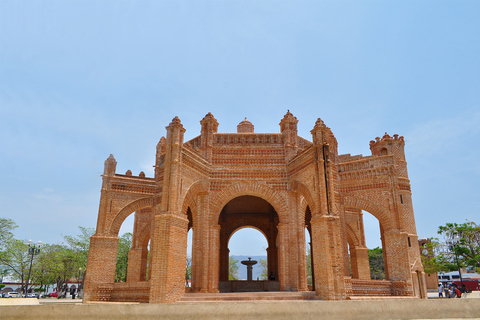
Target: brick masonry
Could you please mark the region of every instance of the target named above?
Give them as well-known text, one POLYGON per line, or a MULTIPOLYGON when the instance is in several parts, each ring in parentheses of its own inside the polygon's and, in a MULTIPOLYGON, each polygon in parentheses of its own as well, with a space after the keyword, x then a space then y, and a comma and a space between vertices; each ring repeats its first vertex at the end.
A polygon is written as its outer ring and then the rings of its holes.
POLYGON ((341 300, 360 295, 408 296, 426 298, 425 276, 421 263, 405 156, 403 137, 385 135, 370 142, 371 156, 338 155, 336 138, 320 118, 311 131, 312 141, 297 136, 297 120, 289 111, 280 122, 280 133, 255 133, 253 124, 246 119, 239 124, 236 133, 217 133, 218 122, 210 112, 201 121, 201 134, 188 142, 183 141, 185 129, 176 116, 167 128, 167 136, 161 138, 157 146, 155 177, 149 178, 142 172, 138 175, 116 173, 116 161, 112 155, 106 160, 102 186, 96 233, 92 238, 85 285, 84 301, 148 301, 152 303, 170 303, 178 301, 185 292, 185 268, 188 230, 193 229, 192 284, 191 292, 219 292, 219 284, 228 281, 228 240, 233 233, 244 227, 253 227, 264 234, 268 243, 268 272, 274 272, 281 291, 307 291, 305 228, 310 232, 313 265, 314 291, 323 300, 341 300), (387 280, 378 282, 370 279, 368 257, 363 226, 362 209, 379 219, 387 280), (133 242, 129 257, 127 284, 114 282, 118 235, 122 223, 131 214, 135 215, 133 242))

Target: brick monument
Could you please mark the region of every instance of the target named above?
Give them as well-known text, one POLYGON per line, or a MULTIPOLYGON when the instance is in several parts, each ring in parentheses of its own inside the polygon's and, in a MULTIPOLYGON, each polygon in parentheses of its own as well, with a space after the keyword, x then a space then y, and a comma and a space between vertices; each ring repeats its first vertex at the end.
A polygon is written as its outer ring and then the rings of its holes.
POLYGON ((317 296, 324 300, 341 300, 363 296, 408 296, 426 298, 425 276, 421 262, 404 151, 404 137, 385 135, 370 142, 371 156, 338 155, 336 139, 330 129, 319 118, 311 131, 312 142, 297 135, 297 119, 288 111, 280 123, 280 133, 255 133, 253 124, 246 119, 237 126, 237 133, 217 133, 218 122, 210 112, 201 121, 201 135, 184 143, 185 129, 177 117, 166 127, 167 135, 161 138, 157 146, 154 178, 146 177, 142 171, 137 177, 129 171, 125 174, 116 174, 116 161, 111 154, 105 164, 96 232, 91 241, 85 284, 84 301, 137 301, 155 303, 173 303, 184 296, 188 230, 193 229, 191 292, 214 293, 231 289, 228 277, 228 241, 233 233, 243 227, 252 227, 262 232, 268 241, 267 256, 268 274, 274 273, 275 281, 269 281, 263 290, 308 291, 305 228, 310 233, 312 254, 313 287, 317 296), (386 280, 371 280, 368 256, 363 227, 362 209, 369 212, 379 220, 384 259, 386 280), (128 262, 127 283, 114 283, 119 231, 124 220, 131 214, 135 214, 133 238, 128 262))

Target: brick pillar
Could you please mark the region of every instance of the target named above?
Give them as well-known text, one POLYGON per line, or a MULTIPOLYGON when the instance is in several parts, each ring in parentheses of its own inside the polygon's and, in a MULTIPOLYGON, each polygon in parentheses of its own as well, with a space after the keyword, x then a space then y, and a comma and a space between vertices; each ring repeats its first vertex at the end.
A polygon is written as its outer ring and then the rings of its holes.
POLYGON ((114 283, 116 267, 118 246, 118 237, 98 236, 93 235, 90 239, 90 245, 87 268, 85 277, 84 302, 97 300, 95 296, 96 288, 103 285, 110 285, 114 283))
POLYGON ((289 276, 289 270, 287 262, 287 248, 288 242, 288 233, 287 226, 281 223, 277 224, 278 233, 277 237, 278 257, 278 275, 276 275, 276 280, 280 282, 280 291, 289 291, 291 288, 289 276))
POLYGON ((313 217, 311 222, 312 230, 312 243, 315 250, 312 257, 315 265, 315 288, 316 294, 324 300, 340 300, 345 299, 345 283, 343 267, 343 257, 342 252, 340 227, 341 223, 338 217, 330 216, 313 217))
POLYGON ((146 279, 147 275, 148 262, 148 247, 143 247, 142 250, 141 262, 140 271, 140 281, 146 281, 149 279, 146 279))
POLYGON ((299 226, 298 231, 298 249, 299 247, 298 254, 298 264, 297 268, 298 274, 298 291, 308 291, 307 278, 307 261, 306 257, 307 253, 306 250, 305 229, 303 226, 299 226))
POLYGON ((219 271, 220 265, 219 261, 220 257, 220 235, 221 225, 210 226, 211 247, 210 248, 210 267, 208 287, 208 292, 215 293, 219 292, 219 275, 220 275, 219 271))
POLYGON ((155 217, 155 240, 151 249, 152 263, 150 282, 150 303, 173 303, 182 297, 185 292, 185 275, 186 265, 187 239, 188 219, 182 216, 170 213, 163 213, 155 217))
POLYGON ((385 263, 388 269, 388 276, 387 280, 391 280, 393 287, 392 295, 399 295, 406 296, 413 295, 413 291, 410 268, 408 257, 408 237, 407 233, 400 232, 396 230, 383 231, 384 242, 385 244, 383 248, 385 253, 386 259, 385 263))
POLYGON ((371 280, 370 273, 370 269, 368 253, 368 248, 364 247, 356 247, 350 249, 351 254, 352 268, 353 278, 356 278, 366 280, 371 280))
POLYGON ((127 282, 136 282, 140 281, 140 277, 141 263, 142 252, 141 248, 133 248, 129 250, 128 259, 127 278, 127 282))

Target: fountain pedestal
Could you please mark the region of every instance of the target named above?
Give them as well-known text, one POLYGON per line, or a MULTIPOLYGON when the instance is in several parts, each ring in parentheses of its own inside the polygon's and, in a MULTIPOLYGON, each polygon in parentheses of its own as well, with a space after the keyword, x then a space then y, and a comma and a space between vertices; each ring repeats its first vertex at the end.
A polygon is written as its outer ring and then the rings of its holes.
POLYGON ((250 257, 249 256, 248 260, 241 261, 241 263, 247 266, 247 280, 250 281, 252 280, 252 273, 253 265, 257 264, 257 261, 253 260, 252 261, 250 257))

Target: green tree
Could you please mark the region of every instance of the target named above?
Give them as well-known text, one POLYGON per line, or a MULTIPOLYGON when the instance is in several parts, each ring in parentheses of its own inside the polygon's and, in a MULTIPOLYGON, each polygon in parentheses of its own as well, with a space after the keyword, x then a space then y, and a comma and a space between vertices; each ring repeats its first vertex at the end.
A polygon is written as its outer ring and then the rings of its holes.
POLYGON ((239 261, 233 256, 229 256, 229 280, 238 280, 239 276, 239 264, 238 266, 239 261))
POLYGON ((116 269, 115 282, 126 282, 127 278, 128 261, 128 257, 132 244, 132 233, 124 233, 119 239, 117 259, 116 269))
POLYGON ((261 273, 259 278, 261 279, 259 280, 268 280, 268 275, 269 277, 268 271, 267 260, 265 259, 259 259, 259 261, 261 273))
POLYGON ((12 231, 16 228, 18 227, 13 220, 6 218, 0 218, 0 252, 3 251, 4 247, 9 240, 13 239, 13 235, 12 231))
POLYGON ((307 263, 307 284, 309 285, 313 285, 312 267, 312 260, 311 247, 309 247, 307 251, 307 258, 306 256, 307 263))
MULTIPOLYGON (((32 279, 35 283, 40 284, 40 289, 44 289, 48 286, 58 284, 59 274, 66 274, 62 269, 64 265, 62 258, 65 254, 64 252, 69 250, 65 245, 53 244, 55 245, 46 244, 42 246, 39 254, 35 260, 32 271, 32 279)), ((61 284, 63 284, 63 280, 61 284)))
POLYGON ((470 267, 480 271, 480 227, 473 222, 466 222, 461 224, 453 223, 448 223, 444 226, 440 226, 437 233, 443 236, 444 240, 440 245, 443 249, 439 250, 437 257, 438 262, 443 265, 444 268, 451 271, 458 270, 458 267, 470 267))
POLYGON ((0 218, 0 278, 6 275, 10 272, 10 268, 2 263, 7 259, 6 247, 9 242, 13 239, 13 235, 12 231, 18 227, 13 220, 6 218, 0 218))
POLYGON ((25 283, 30 264, 30 256, 28 253, 28 245, 23 241, 11 238, 3 244, 3 249, 2 253, 0 257, 0 265, 2 266, 3 274, 13 276, 21 281, 22 285, 22 292, 24 289, 24 283, 25 283))
POLYGON ((95 229, 90 227, 83 227, 79 226, 81 234, 74 236, 66 235, 63 236, 65 241, 69 247, 78 257, 78 268, 85 270, 87 265, 88 256, 90 241, 90 237, 95 234, 95 229))
POLYGON ((423 246, 428 252, 428 254, 421 254, 421 258, 425 273, 429 274, 433 274, 437 272, 444 272, 449 271, 442 262, 443 258, 439 254, 438 256, 439 249, 441 245, 436 238, 432 238, 429 242, 425 243, 423 246))
POLYGON ((191 280, 192 272, 192 258, 189 256, 187 256, 186 263, 186 272, 185 281, 187 287, 188 285, 188 280, 191 280))
POLYGON ((383 252, 382 248, 378 247, 376 247, 376 248, 368 250, 370 269, 371 278, 373 279, 382 280, 380 279, 385 279, 385 273, 383 256, 383 252))

